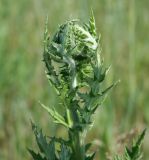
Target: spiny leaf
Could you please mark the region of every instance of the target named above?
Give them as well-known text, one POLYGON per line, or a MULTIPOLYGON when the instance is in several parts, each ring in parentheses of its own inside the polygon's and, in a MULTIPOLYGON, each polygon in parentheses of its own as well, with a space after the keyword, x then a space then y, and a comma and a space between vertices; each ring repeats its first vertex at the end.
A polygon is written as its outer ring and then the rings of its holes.
POLYGON ((47 143, 46 136, 44 136, 41 129, 39 131, 36 125, 32 123, 32 127, 35 135, 38 146, 40 150, 45 156, 47 160, 55 160, 55 147, 54 140, 52 139, 49 144, 48 141, 47 143))
POLYGON ((70 149, 69 150, 68 146, 66 146, 63 142, 61 145, 61 150, 59 154, 59 160, 71 160, 71 156, 70 149))
POLYGON ((90 32, 92 36, 96 37, 97 36, 96 31, 95 18, 94 17, 93 10, 91 10, 91 13, 89 23, 89 32, 90 32))
POLYGON ((85 146, 85 152, 87 152, 90 147, 91 147, 92 143, 87 143, 85 146))
POLYGON ((48 107, 41 103, 40 103, 43 108, 52 116, 50 117, 53 117, 55 121, 53 122, 64 125, 65 127, 69 128, 69 126, 65 121, 64 117, 62 117, 53 107, 52 109, 48 107))
POLYGON ((132 160, 139 160, 141 157, 141 153, 140 148, 142 141, 143 140, 145 135, 146 129, 144 129, 142 133, 140 135, 137 140, 133 145, 131 149, 128 149, 126 146, 126 153, 125 154, 132 160))
POLYGON ((103 96, 104 95, 115 86, 121 81, 118 81, 114 83, 107 88, 103 91, 102 91, 101 95, 103 96))
POLYGON ((94 153, 91 155, 86 157, 85 160, 93 160, 95 156, 96 153, 94 153))
POLYGON ((46 158, 44 158, 40 155, 42 154, 36 153, 32 150, 28 149, 29 153, 31 154, 33 159, 36 160, 46 160, 46 158))
POLYGON ((125 148, 125 152, 123 156, 120 156, 118 155, 114 157, 114 160, 140 160, 142 159, 141 144, 143 140, 145 135, 146 129, 144 129, 142 133, 141 133, 139 137, 138 135, 138 138, 135 143, 134 143, 130 149, 127 147, 125 148))

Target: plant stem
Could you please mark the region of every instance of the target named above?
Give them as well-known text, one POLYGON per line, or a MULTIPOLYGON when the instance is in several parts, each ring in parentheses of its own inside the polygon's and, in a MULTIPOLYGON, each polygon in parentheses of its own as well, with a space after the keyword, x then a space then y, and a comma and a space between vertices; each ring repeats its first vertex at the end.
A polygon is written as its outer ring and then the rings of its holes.
POLYGON ((73 152, 73 159, 76 160, 83 160, 85 159, 85 155, 83 149, 84 151, 83 147, 84 148, 81 143, 82 138, 80 129, 78 129, 78 124, 80 124, 79 119, 79 117, 77 111, 76 100, 75 102, 74 98, 76 94, 77 79, 76 74, 76 65, 74 60, 70 57, 64 57, 66 58, 68 63, 70 67, 70 73, 71 77, 70 90, 71 88, 69 95, 71 98, 69 99, 71 99, 69 103, 69 109, 71 113, 72 121, 73 125, 71 129, 69 129, 69 139, 71 143, 71 147, 73 152))
MULTIPOLYGON (((79 116, 77 112, 75 99, 74 101, 73 99, 70 103, 70 109, 73 125, 71 129, 69 129, 69 140, 70 140, 73 153, 73 160, 83 160, 85 159, 84 144, 84 137, 82 136, 82 132, 79 128, 79 124, 80 124, 79 120, 79 116)), ((74 87, 71 93, 72 94, 72 98, 74 97, 76 93, 75 94, 75 89, 74 87)))
POLYGON ((80 142, 81 138, 80 140, 80 135, 79 131, 69 130, 69 137, 71 141, 71 145, 73 152, 73 159, 76 160, 84 160, 84 155, 82 151, 82 147, 80 142))

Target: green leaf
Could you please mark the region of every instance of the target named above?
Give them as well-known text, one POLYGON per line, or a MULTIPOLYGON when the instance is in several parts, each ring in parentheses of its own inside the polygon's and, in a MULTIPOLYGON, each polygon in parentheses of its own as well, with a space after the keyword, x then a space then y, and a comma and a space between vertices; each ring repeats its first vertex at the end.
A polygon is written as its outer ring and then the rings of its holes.
POLYGON ((59 160, 71 160, 71 155, 70 150, 63 142, 61 145, 61 150, 59 154, 59 160))
POLYGON ((142 155, 140 149, 140 148, 142 141, 143 140, 145 135, 146 129, 144 129, 142 133, 140 135, 137 140, 133 145, 131 149, 128 149, 126 146, 126 153, 125 154, 132 160, 139 160, 140 159, 142 155))
POLYGON ((100 85, 98 81, 94 81, 93 83, 92 81, 91 89, 91 93, 95 96, 99 93, 100 89, 100 85))
POLYGON ((69 124, 66 123, 64 117, 61 116, 54 108, 50 108, 41 103, 40 103, 43 108, 48 112, 55 121, 53 122, 64 125, 65 127, 69 128, 69 124))
POLYGON ((108 72, 110 68, 110 66, 106 68, 103 68, 103 64, 99 65, 101 66, 93 66, 94 70, 94 79, 98 81, 100 83, 104 81, 105 77, 108 72))
POLYGON ((46 136, 44 136, 41 129, 39 131, 36 125, 32 123, 32 128, 34 132, 36 139, 36 141, 40 150, 45 156, 47 160, 55 160, 56 156, 55 155, 55 147, 54 140, 52 139, 49 144, 48 141, 47 143, 46 136))
POLYGON ((91 155, 86 157, 85 160, 93 160, 95 156, 96 153, 94 153, 91 155))
POLYGON ((85 152, 87 152, 88 151, 92 144, 93 143, 89 143, 85 145, 85 152))
POLYGON ((103 96, 104 95, 114 87, 121 81, 118 81, 114 83, 107 88, 103 91, 102 91, 101 95, 103 96))
POLYGON ((146 129, 144 129, 142 133, 138 136, 138 138, 135 143, 134 143, 130 149, 127 147, 125 148, 125 152, 123 156, 120 156, 118 155, 114 157, 114 160, 140 160, 142 159, 141 144, 143 140, 145 135, 146 129))
POLYGON ((36 153, 32 150, 28 149, 29 152, 32 156, 34 160, 46 160, 46 158, 44 158, 40 155, 42 154, 36 153))
POLYGON ((96 37, 97 34, 96 31, 95 18, 94 17, 93 10, 91 10, 91 13, 89 23, 89 31, 92 36, 96 37))

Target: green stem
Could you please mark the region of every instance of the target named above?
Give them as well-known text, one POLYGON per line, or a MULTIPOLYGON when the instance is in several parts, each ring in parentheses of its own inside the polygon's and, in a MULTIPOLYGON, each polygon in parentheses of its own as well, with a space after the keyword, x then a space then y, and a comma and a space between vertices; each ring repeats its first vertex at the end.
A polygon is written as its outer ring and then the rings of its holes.
POLYGON ((73 160, 78 160, 76 159, 83 160, 81 152, 81 148, 80 141, 79 133, 76 131, 70 131, 69 134, 71 142, 71 145, 73 153, 73 160))
POLYGON ((73 159, 71 160, 83 160, 85 159, 84 144, 84 137, 82 135, 83 132, 77 127, 79 127, 78 124, 80 124, 79 121, 79 117, 76 109, 75 102, 70 103, 72 104, 70 109, 71 113, 71 117, 73 118, 71 118, 73 122, 73 125, 71 129, 69 129, 69 139, 71 143, 71 147, 73 152, 73 159))
POLYGON ((69 132, 69 136, 71 143, 71 145, 73 153, 73 160, 84 160, 85 158, 85 153, 83 147, 84 149, 84 147, 81 142, 82 142, 82 141, 81 137, 82 139, 81 134, 79 131, 75 130, 70 130, 69 132))

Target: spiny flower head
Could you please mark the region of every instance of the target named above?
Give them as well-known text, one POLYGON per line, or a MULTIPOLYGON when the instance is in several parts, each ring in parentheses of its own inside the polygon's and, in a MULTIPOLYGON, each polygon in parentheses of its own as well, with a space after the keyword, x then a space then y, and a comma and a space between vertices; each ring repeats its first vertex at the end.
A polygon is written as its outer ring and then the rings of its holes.
MULTIPOLYGON (((54 39, 53 37, 53 42, 60 46, 59 47, 63 48, 63 53, 74 55, 78 55, 83 53, 87 55, 93 56, 90 54, 94 52, 97 50, 98 45, 97 41, 95 37, 95 30, 90 33, 90 31, 90 30, 94 28, 91 28, 88 24, 88 28, 84 27, 77 23, 77 21, 74 20, 70 21, 69 21, 64 24, 61 25, 58 30, 55 34, 54 39), (85 50, 86 53, 84 53, 84 50, 85 50), (91 34, 92 33, 94 33, 94 35, 91 34)), ((92 25, 91 27, 93 26, 93 23, 92 25)))
POLYGON ((58 30, 57 30, 52 39, 50 39, 47 43, 47 52, 43 55, 45 55, 45 59, 48 68, 50 66, 48 74, 49 75, 48 77, 52 83, 56 86, 57 89, 64 88, 65 85, 68 90, 69 86, 71 88, 77 88, 80 83, 84 83, 86 81, 87 77, 93 77, 93 71, 94 69, 92 65, 93 64, 97 66, 100 58, 99 53, 97 49, 99 46, 98 40, 96 32, 95 21, 93 15, 91 15, 90 19, 88 24, 85 24, 81 25, 81 23, 77 20, 70 20, 59 26, 58 30), (65 83, 69 81, 71 83, 65 83))

